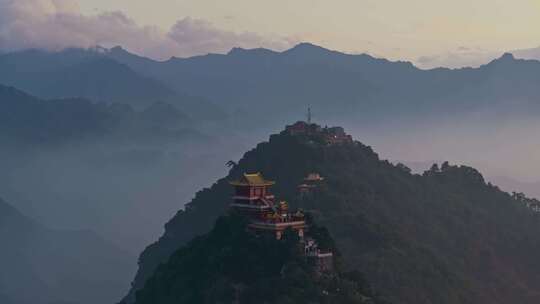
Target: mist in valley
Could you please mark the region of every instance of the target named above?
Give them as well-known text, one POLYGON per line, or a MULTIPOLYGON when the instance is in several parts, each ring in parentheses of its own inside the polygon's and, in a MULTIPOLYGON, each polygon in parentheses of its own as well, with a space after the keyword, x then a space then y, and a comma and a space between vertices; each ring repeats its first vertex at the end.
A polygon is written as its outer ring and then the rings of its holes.
MULTIPOLYGON (((0 179, 2 198, 26 216, 47 229, 69 233, 89 233, 100 239, 94 246, 103 247, 85 251, 80 244, 72 244, 72 248, 80 248, 81 252, 73 253, 73 258, 95 270, 90 272, 84 267, 76 267, 71 263, 56 259, 45 262, 38 255, 30 259, 34 265, 29 273, 41 273, 45 280, 59 281, 63 272, 74 271, 79 274, 70 275, 71 285, 79 288, 68 293, 51 288, 49 299, 53 299, 59 294, 64 294, 62 300, 70 300, 79 303, 113 303, 126 294, 136 271, 138 254, 147 246, 157 240, 163 232, 163 224, 170 218, 201 189, 224 174, 227 169, 225 163, 230 159, 238 158, 239 147, 225 144, 203 144, 197 147, 179 145, 159 146, 125 146, 109 143, 100 145, 80 143, 75 147, 41 148, 35 151, 18 153, 12 149, 0 153, 2 175, 0 179), (109 278, 107 286, 98 288, 90 281, 105 283, 104 278, 109 278), (99 251, 107 247, 112 249, 107 253, 95 254, 94 250, 99 251), (89 282, 75 281, 76 277, 84 277, 89 282), (105 262, 102 258, 107 258, 111 262, 105 262), (122 263, 113 261, 120 258, 122 263)), ((9 282, 21 284, 37 292, 49 287, 36 288, 26 284, 27 279, 10 278, 9 282)), ((32 236, 28 242, 38 244, 47 242, 32 236)), ((64 242, 64 239, 51 242, 64 242)))
MULTIPOLYGON (((158 238, 163 230, 163 224, 170 218, 201 189, 209 186, 228 172, 227 161, 236 161, 259 142, 267 140, 269 134, 278 132, 285 127, 283 123, 269 127, 221 135, 212 141, 194 144, 126 145, 109 142, 100 144, 86 143, 56 148, 44 148, 31 152, 3 151, 1 157, 3 163, 1 189, 4 197, 24 213, 49 226, 59 229, 86 229, 93 230, 135 255, 158 238)), ((537 173, 540 166, 536 134, 540 131, 540 121, 524 113, 505 114, 495 117, 495 113, 473 113, 467 116, 430 118, 412 123, 408 120, 383 119, 377 123, 326 118, 314 108, 315 121, 323 125, 341 125, 358 140, 373 147, 380 156, 393 162, 403 162, 417 172, 428 169, 433 163, 445 161, 472 166, 481 170, 487 178, 508 191, 524 191, 533 197, 540 194, 519 186, 538 182, 537 173)), ((300 121, 305 114, 301 113, 296 113, 300 121)))
MULTIPOLYGON (((13 149, 1 151, 2 171, 0 191, 5 199, 27 216, 52 229, 93 231, 120 250, 125 251, 129 266, 115 270, 125 283, 111 300, 117 300, 126 293, 137 267, 137 256, 144 248, 158 239, 163 234, 163 225, 192 198, 197 191, 209 186, 228 172, 227 161, 236 161, 259 142, 267 140, 268 134, 278 132, 285 126, 281 124, 244 134, 230 133, 212 141, 194 144, 128 145, 117 143, 79 143, 73 146, 49 147, 18 153, 13 149)), ((457 119, 453 117, 421 121, 412 125, 407 121, 383 120, 376 124, 320 118, 320 114, 314 120, 323 125, 342 125, 358 140, 373 147, 380 156, 393 162, 403 162, 417 172, 429 168, 433 162, 449 161, 455 164, 466 164, 480 169, 488 179, 508 191, 524 191, 527 195, 539 197, 540 193, 534 191, 539 161, 535 135, 540 129, 540 123, 525 115, 507 115, 495 121, 492 116, 475 114, 457 119)), ((301 120, 303 113, 297 113, 301 120)))
MULTIPOLYGON (((137 294, 174 251, 209 229, 227 207, 230 185, 220 178, 240 176, 243 170, 263 170, 266 177, 277 182, 271 193, 312 214, 337 242, 323 249, 341 253, 346 267, 355 267, 376 292, 394 299, 388 303, 475 303, 506 304, 507 298, 526 304, 539 302, 538 275, 540 192, 540 87, 539 6, 527 0, 521 4, 460 1, 445 6, 427 1, 406 3, 378 1, 320 2, 271 3, 172 1, 157 6, 149 2, 66 0, 0 0, 0 304, 135 304, 137 294), (297 134, 269 137, 298 121, 309 121, 325 127, 339 126, 364 146, 344 140, 330 130, 305 127, 297 134), (325 175, 313 184, 296 187, 308 169, 325 175)), ((155 281, 156 291, 174 284, 175 292, 149 296, 149 302, 184 293, 191 274, 204 269, 207 248, 220 253, 219 247, 202 246, 196 259, 166 267, 180 276, 155 281)), ((235 293, 239 304, 243 280, 230 280, 215 268, 199 294, 235 293)), ((250 195, 248 203, 265 212, 258 217, 277 225, 289 217, 287 204, 278 204, 250 195)), ((279 284, 287 267, 273 267, 279 284)), ((262 290, 278 293, 274 285, 265 283, 262 290)))
MULTIPOLYGON (((0 80, 16 88, 0 87, 0 144, 0 197, 35 224, 33 231, 57 231, 62 235, 37 232, 14 237, 39 245, 66 234, 76 236, 62 242, 81 250, 72 254, 73 264, 56 259, 48 268, 41 263, 51 256, 30 257, 22 262, 33 261, 25 273, 42 273, 33 286, 33 290, 52 290, 50 299, 64 292, 55 288, 68 280, 74 292, 59 300, 83 304, 118 301, 126 294, 136 271, 139 253, 162 236, 165 223, 200 191, 228 173, 227 161, 238 161, 244 153, 298 120, 306 120, 307 108, 311 108, 314 122, 323 126, 341 126, 357 140, 372 147, 384 159, 407 164, 416 174, 428 169, 434 163, 465 164, 479 169, 487 179, 507 191, 525 192, 528 196, 540 197, 538 171, 540 167, 537 134, 540 130, 539 109, 535 99, 537 87, 528 69, 540 67, 537 62, 519 61, 508 55, 478 69, 422 71, 406 63, 385 61, 364 55, 353 56, 334 52, 309 44, 303 44, 283 53, 237 49, 226 55, 212 55, 161 63, 144 60, 122 50, 103 51, 105 55, 82 49, 54 53, 24 52, 1 58, 0 63, 13 68, 11 56, 24 63, 50 56, 61 63, 67 58, 76 58, 77 64, 68 68, 76 75, 91 75, 79 84, 79 77, 70 78, 74 85, 55 86, 64 73, 47 64, 43 71, 31 64, 26 67, 33 71, 18 78, 8 71, 1 74, 0 80), (42 77, 45 72, 54 84, 43 89, 32 77, 42 77), (106 84, 118 77, 125 79, 125 87, 111 87, 106 84), (90 249, 72 240, 92 240, 90 249), (99 96, 121 96, 119 104, 99 96), (110 277, 106 287, 96 285, 104 277, 110 277), (111 70, 116 71, 108 80, 101 79, 111 70), (160 82, 148 82, 145 77, 156 77, 160 82), (143 94, 130 92, 130 87, 137 87, 143 94), (93 90, 71 90, 89 85, 93 90), (87 99, 64 99, 80 95, 87 99), (19 91, 18 86, 36 96, 19 91), (125 63, 112 62, 110 57, 125 63)), ((22 277, 12 282, 13 294, 30 279, 22 277)), ((0 297, 5 291, 0 277, 0 297)))

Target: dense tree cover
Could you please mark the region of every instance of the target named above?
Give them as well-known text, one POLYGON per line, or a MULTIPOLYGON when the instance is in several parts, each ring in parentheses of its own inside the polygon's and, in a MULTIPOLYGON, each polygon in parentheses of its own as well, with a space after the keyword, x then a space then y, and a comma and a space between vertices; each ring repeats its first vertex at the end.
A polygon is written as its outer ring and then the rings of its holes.
MULTIPOLYGON (((366 303, 381 303, 380 300, 375 300, 370 288, 357 272, 343 274, 338 271, 320 276, 316 274, 312 264, 302 253, 302 248, 296 233, 291 230, 287 231, 281 241, 270 235, 257 236, 247 231, 245 219, 232 215, 220 217, 211 232, 206 235, 196 238, 174 253, 167 263, 160 265, 155 273, 147 282, 144 288, 137 293, 137 303, 142 304, 247 303, 296 303, 337 303, 341 304, 366 303)), ((323 228, 317 227, 317 237, 331 241, 331 237, 323 228)))
POLYGON ((529 208, 533 211, 536 212, 540 212, 540 200, 533 198, 527 197, 524 193, 520 192, 514 192, 513 191, 512 196, 516 201, 521 203, 529 208))
MULTIPOLYGON (((139 271, 134 281, 133 290, 140 289, 159 264, 167 260, 173 252, 197 235, 201 235, 209 231, 215 219, 226 212, 232 191, 227 182, 245 172, 262 172, 266 177, 278 181, 274 189, 277 196, 288 200, 292 206, 302 207, 312 213, 319 223, 328 228, 340 249, 348 268, 361 270, 376 289, 396 303, 417 304, 458 304, 538 303, 540 299, 540 259, 540 218, 510 195, 485 182, 481 174, 473 168, 446 164, 434 167, 422 175, 414 175, 403 165, 396 166, 378 158, 371 148, 360 143, 329 146, 306 137, 292 136, 283 133, 272 137, 247 153, 231 170, 228 176, 218 181, 210 188, 200 191, 190 203, 165 225, 166 231, 159 241, 148 247, 141 255, 139 271), (309 172, 318 172, 326 179, 314 194, 304 200, 299 197, 296 187, 309 172)), ((127 299, 133 299, 133 292, 127 299)))

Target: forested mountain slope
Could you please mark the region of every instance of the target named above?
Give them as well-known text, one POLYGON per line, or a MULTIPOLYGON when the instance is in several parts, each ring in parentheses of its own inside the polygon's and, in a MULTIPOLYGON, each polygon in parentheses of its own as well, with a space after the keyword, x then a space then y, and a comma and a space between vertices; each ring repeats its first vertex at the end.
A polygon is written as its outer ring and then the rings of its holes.
POLYGON ((193 240, 186 246, 177 251, 166 264, 161 265, 142 290, 137 293, 137 303, 147 304, 236 303, 248 304, 255 303, 284 303, 370 304, 385 303, 372 290, 359 272, 345 272, 340 268, 341 263, 337 249, 333 244, 333 240, 324 227, 318 227, 312 221, 310 231, 316 230, 319 239, 323 239, 334 253, 334 271, 319 273, 313 260, 308 260, 303 252, 303 248, 295 231, 286 231, 282 240, 276 240, 274 235, 256 235, 247 231, 245 219, 234 215, 219 217, 210 233, 193 240))
POLYGON ((140 266, 129 300, 133 300, 134 291, 141 288, 159 264, 166 261, 172 253, 195 237, 209 231, 215 219, 226 212, 232 191, 228 182, 246 172, 263 172, 266 177, 278 181, 275 187, 276 195, 312 212, 320 223, 328 228, 342 252, 347 266, 364 272, 376 289, 397 303, 414 304, 440 303, 445 304, 470 304, 537 303, 540 299, 540 262, 537 258, 540 254, 540 218, 508 194, 485 182, 481 174, 473 168, 444 165, 440 168, 435 167, 421 175, 414 175, 403 165, 396 166, 380 159, 370 148, 358 142, 329 145, 318 136, 293 136, 284 131, 246 153, 228 175, 208 188, 200 191, 190 203, 165 225, 166 232, 157 242, 149 246, 141 255, 140 266), (297 187, 309 172, 319 172, 326 180, 309 199, 299 199, 297 187))

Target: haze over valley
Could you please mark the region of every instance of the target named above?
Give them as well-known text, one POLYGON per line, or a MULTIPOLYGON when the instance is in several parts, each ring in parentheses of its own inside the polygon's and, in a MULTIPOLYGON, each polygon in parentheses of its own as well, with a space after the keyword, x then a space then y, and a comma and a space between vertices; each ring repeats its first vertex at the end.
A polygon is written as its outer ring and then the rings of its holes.
MULTIPOLYGON (((527 229, 537 229, 535 218, 521 208, 540 198, 540 52, 526 32, 511 39, 502 30, 500 41, 474 40, 484 32, 474 27, 460 38, 444 30, 446 20, 434 21, 453 43, 443 41, 414 20, 397 35, 384 36, 390 29, 382 26, 358 39, 351 30, 328 22, 325 32, 313 32, 316 13, 324 11, 325 3, 312 7, 295 33, 286 26, 295 23, 288 10, 273 34, 265 32, 267 15, 255 20, 248 18, 254 8, 245 3, 237 16, 203 15, 207 19, 186 17, 175 22, 161 6, 155 8, 165 19, 159 22, 140 11, 141 4, 130 5, 129 13, 112 10, 122 1, 92 4, 67 0, 0 0, 0 244, 0 294, 0 304, 37 304, 134 303, 139 288, 147 302, 166 285, 159 274, 185 275, 178 265, 192 261, 178 253, 166 270, 157 267, 183 245, 186 253, 202 251, 217 234, 212 225, 225 209, 226 179, 237 178, 241 170, 264 171, 277 180, 276 192, 297 206, 311 208, 294 198, 295 184, 312 167, 330 176, 321 196, 339 206, 334 211, 317 198, 312 202, 316 217, 335 239, 334 250, 342 250, 345 268, 338 276, 361 289, 358 294, 386 303, 367 287, 371 284, 393 303, 461 303, 469 297, 482 304, 499 296, 500 301, 520 295, 523 303, 534 303, 540 291, 526 287, 538 277, 530 254, 538 252, 540 241, 527 229), (298 139, 283 131, 287 125, 307 120, 321 126, 340 126, 358 142, 338 147, 322 144, 309 136, 298 139), (501 286, 495 275, 515 275, 518 283, 506 294, 483 292, 501 286), (446 237, 457 244, 462 238, 474 252, 460 247, 447 256, 447 244, 435 240, 446 237), (496 269, 475 277, 467 264, 484 258, 487 262, 476 270, 496 269), (409 277, 407 267, 421 269, 434 278, 433 285, 412 271, 409 277), (351 264, 368 276, 364 282, 346 271, 351 264), (510 234, 524 252, 509 251, 510 234), (499 232, 493 222, 497 221, 509 234, 499 232), (404 266, 399 250, 412 262, 404 266), (410 29, 417 28, 419 37, 411 39, 410 29), (479 229, 468 237, 461 229, 479 229), (507 202, 523 202, 519 207, 508 207, 507 202), (155 285, 142 288, 149 277, 155 285), (338 225, 343 219, 349 229, 338 225), (157 23, 146 26, 140 20, 157 23)), ((205 4, 184 5, 185 12, 209 12, 205 4)), ((237 287, 233 278, 229 283, 204 282, 208 288, 237 287)), ((477 18, 490 25, 493 17, 482 11, 477 18)), ((384 10, 386 4, 369 4, 374 11, 384 10)), ((228 282, 230 273, 215 271, 228 282)), ((508 32, 519 27, 517 22, 508 25, 508 32)), ((354 20, 342 11, 344 23, 354 20)), ((396 23, 404 18, 391 13, 396 23)))

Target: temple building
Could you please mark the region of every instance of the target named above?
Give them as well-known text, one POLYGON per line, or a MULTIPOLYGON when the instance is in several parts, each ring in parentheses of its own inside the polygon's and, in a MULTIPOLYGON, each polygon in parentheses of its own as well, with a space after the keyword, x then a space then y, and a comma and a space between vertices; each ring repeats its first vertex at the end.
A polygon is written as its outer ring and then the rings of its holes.
POLYGON ((334 145, 349 144, 354 142, 352 136, 346 133, 342 127, 322 127, 314 123, 301 121, 299 121, 291 125, 286 126, 285 132, 292 136, 303 136, 315 141, 322 142, 328 145, 334 145))
POLYGON ((304 245, 304 255, 315 262, 316 269, 318 273, 332 272, 334 270, 333 257, 333 253, 328 250, 324 250, 320 249, 316 241, 310 238, 306 238, 304 245))
POLYGON ((305 196, 309 194, 315 189, 319 186, 319 184, 325 179, 318 173, 310 173, 304 179, 303 183, 298 186, 298 191, 301 196, 305 196))
POLYGON ((240 214, 248 217, 250 221, 249 228, 258 233, 267 232, 275 234, 276 238, 280 239, 283 233, 286 229, 291 228, 298 233, 299 237, 303 239, 306 226, 304 215, 302 211, 291 212, 286 201, 281 201, 277 203, 274 196, 271 192, 270 188, 276 182, 266 180, 260 172, 254 174, 244 174, 239 180, 230 182, 235 188, 233 199, 231 204, 231 208, 240 214))
MULTIPOLYGON (((248 229, 258 234, 267 233, 273 234, 277 239, 281 239, 283 234, 286 229, 291 228, 296 232, 300 238, 300 243, 304 248, 304 253, 305 257, 314 263, 315 269, 318 274, 328 273, 333 271, 333 252, 321 250, 315 240, 307 235, 308 224, 306 224, 305 215, 301 210, 291 211, 286 201, 276 201, 275 197, 271 192, 271 187, 276 183, 273 181, 266 180, 261 173, 248 174, 244 173, 239 180, 229 182, 235 189, 230 206, 233 211, 245 216, 249 219, 248 229)), ((325 179, 317 173, 312 173, 305 178, 305 182, 315 184, 320 182, 325 179)))
POLYGON ((351 135, 348 135, 342 127, 333 127, 329 128, 324 128, 325 137, 327 144, 332 145, 336 145, 349 143, 353 143, 353 139, 351 135))
POLYGON ((310 135, 315 134, 321 131, 322 129, 319 125, 302 121, 299 121, 291 125, 286 126, 286 132, 290 134, 291 135, 310 135))
POLYGON ((255 174, 244 174, 239 180, 230 182, 231 185, 235 187, 232 205, 230 206, 241 214, 253 218, 263 216, 271 212, 275 197, 270 191, 270 187, 275 184, 275 182, 266 180, 264 178, 259 172, 255 174))

